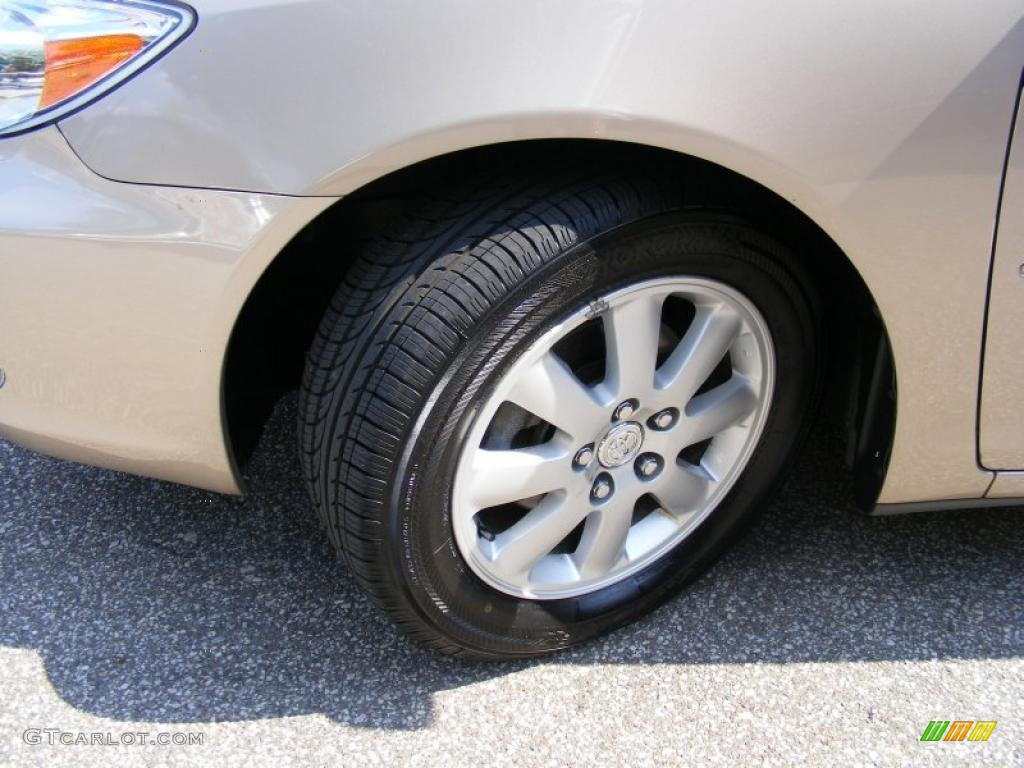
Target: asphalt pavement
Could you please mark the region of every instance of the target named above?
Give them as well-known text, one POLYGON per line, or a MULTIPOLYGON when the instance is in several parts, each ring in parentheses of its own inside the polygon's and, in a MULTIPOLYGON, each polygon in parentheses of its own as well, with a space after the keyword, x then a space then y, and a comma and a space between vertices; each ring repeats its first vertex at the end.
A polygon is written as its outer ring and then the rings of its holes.
POLYGON ((1024 765, 1024 517, 1020 508, 869 518, 854 508, 834 440, 820 428, 784 489, 748 536, 687 592, 641 622, 583 647, 533 662, 467 664, 419 647, 396 630, 334 559, 309 507, 293 446, 294 399, 286 398, 277 409, 249 470, 251 494, 237 499, 41 457, 0 440, 0 766, 251 765, 633 766, 700 765, 1024 765), (930 720, 997 720, 987 742, 919 742, 930 720), (187 739, 192 733, 202 744, 149 744, 154 738, 187 739))

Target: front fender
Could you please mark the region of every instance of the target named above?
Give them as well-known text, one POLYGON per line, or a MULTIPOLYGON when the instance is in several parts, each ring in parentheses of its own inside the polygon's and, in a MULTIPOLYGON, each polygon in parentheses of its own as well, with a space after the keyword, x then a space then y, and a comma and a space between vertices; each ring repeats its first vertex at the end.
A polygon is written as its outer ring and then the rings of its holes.
POLYGON ((104 176, 124 181, 306 195, 343 195, 412 162, 471 146, 528 138, 610 138, 657 146, 711 160, 759 182, 797 206, 833 238, 860 272, 880 309, 891 338, 901 398, 889 471, 880 503, 982 496, 992 476, 977 466, 975 442, 977 391, 986 279, 999 182, 1024 45, 1018 2, 992 0, 982 13, 956 0, 897 7, 881 0, 842 4, 784 0, 765 10, 752 3, 718 3, 707 0, 523 0, 485 3, 457 0, 382 3, 375 0, 203 0, 196 31, 158 64, 59 126, 86 164, 104 176))

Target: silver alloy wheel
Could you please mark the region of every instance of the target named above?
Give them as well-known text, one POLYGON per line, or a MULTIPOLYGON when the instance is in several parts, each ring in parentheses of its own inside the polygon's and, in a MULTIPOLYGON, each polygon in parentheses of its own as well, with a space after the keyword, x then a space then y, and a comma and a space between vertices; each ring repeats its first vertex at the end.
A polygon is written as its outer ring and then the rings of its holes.
POLYGON ((473 421, 457 466, 452 501, 452 524, 457 547, 473 572, 491 587, 516 597, 536 599, 564 598, 596 591, 637 572, 671 550, 706 518, 735 483, 758 441, 771 401, 774 382, 774 353, 767 325, 750 300, 721 282, 695 277, 654 279, 609 293, 571 315, 532 344, 501 379, 473 421), (574 331, 593 320, 600 320, 605 346, 604 377, 586 384, 553 349, 574 331), (543 441, 522 447, 490 445, 512 403, 546 428, 543 441), (687 328, 673 337, 663 321, 663 307, 670 296, 692 304, 694 314, 687 328), (518 508, 519 518, 496 532, 481 523, 482 510, 518 508), (724 366, 729 369, 721 382, 708 387, 709 377, 724 366), (565 547, 576 531, 579 540, 565 547), (683 454, 696 445, 699 453, 683 454))

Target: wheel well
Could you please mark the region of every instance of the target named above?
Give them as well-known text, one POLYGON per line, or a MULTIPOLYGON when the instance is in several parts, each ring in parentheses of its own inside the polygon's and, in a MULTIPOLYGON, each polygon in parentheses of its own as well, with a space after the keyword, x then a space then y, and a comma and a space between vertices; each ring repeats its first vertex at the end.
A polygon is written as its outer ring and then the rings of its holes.
POLYGON ((760 225, 796 253, 810 277, 823 310, 827 360, 823 414, 830 428, 843 431, 847 463, 853 470, 855 494, 861 506, 872 506, 882 485, 895 423, 894 365, 883 322, 868 289, 847 257, 826 233, 792 204, 755 182, 720 166, 667 150, 604 140, 531 140, 465 150, 437 157, 395 172, 369 184, 331 206, 296 235, 269 266, 251 292, 235 324, 226 357, 223 390, 229 445, 239 466, 244 468, 277 399, 300 383, 307 349, 334 291, 350 266, 359 241, 385 230, 389 218, 410 202, 418 189, 441 178, 465 174, 485 174, 496 164, 508 164, 510 153, 519 164, 538 160, 552 151, 579 153, 596 166, 614 156, 656 156, 664 172, 692 180, 691 204, 731 210, 760 225))

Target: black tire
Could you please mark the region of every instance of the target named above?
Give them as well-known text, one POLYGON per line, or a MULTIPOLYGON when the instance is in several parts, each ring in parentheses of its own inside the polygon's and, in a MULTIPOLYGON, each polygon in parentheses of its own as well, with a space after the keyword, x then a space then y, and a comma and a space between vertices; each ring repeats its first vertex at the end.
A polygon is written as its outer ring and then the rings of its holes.
POLYGON ((520 169, 489 177, 483 190, 455 182, 434 195, 426 194, 387 233, 364 246, 326 313, 309 356, 300 399, 300 443, 306 478, 329 537, 359 581, 411 635, 444 652, 479 658, 529 656, 564 648, 628 622, 653 609, 704 570, 764 504, 806 428, 818 381, 817 319, 810 293, 792 253, 759 229, 732 215, 687 207, 680 183, 665 179, 657 168, 611 168, 600 174, 567 161, 539 172, 520 169), (459 446, 477 405, 519 352, 549 324, 617 286, 653 277, 683 274, 710 277, 738 289, 757 306, 769 326, 775 349, 777 385, 759 444, 733 489, 695 532, 645 570, 598 591, 578 597, 543 601, 520 600, 488 587, 468 569, 453 542, 448 501, 459 446))

